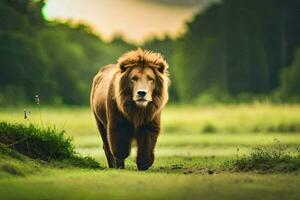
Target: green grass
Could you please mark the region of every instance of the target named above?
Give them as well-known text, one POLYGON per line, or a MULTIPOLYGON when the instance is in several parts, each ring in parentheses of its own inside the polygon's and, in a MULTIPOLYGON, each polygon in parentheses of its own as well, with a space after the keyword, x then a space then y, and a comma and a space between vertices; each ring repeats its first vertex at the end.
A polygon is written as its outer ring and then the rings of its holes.
POLYGON ((197 133, 239 133, 255 133, 259 132, 268 133, 281 132, 300 133, 300 118, 299 114, 300 110, 300 106, 296 105, 282 105, 260 104, 252 104, 250 105, 229 105, 227 106, 217 105, 213 107, 205 107, 183 106, 170 107, 165 111, 164 116, 165 131, 172 130, 172 132, 197 133))
POLYGON ((0 193, 2 198, 7 200, 12 199, 22 199, 26 200, 37 199, 87 199, 91 200, 95 199, 99 200, 116 199, 175 199, 255 199, 265 199, 280 200, 285 199, 294 200, 299 199, 299 186, 300 182, 299 175, 290 174, 280 175, 282 174, 261 175, 246 173, 224 173, 211 175, 207 174, 203 175, 185 174, 154 173, 130 171, 126 170, 105 170, 101 171, 81 170, 54 170, 47 173, 33 176, 28 178, 0 179, 0 193))
MULTIPOLYGON (((5 122, 0 122, 0 155, 7 158, 11 158, 21 160, 25 160, 29 161, 29 158, 33 160, 44 161, 44 163, 48 162, 52 164, 54 163, 59 164, 70 165, 79 167, 94 168, 100 168, 99 164, 92 158, 88 157, 82 157, 78 155, 75 151, 75 146, 71 143, 71 139, 64 136, 64 131, 57 131, 56 129, 50 128, 43 129, 38 127, 31 124, 26 126, 21 124, 13 124, 5 122)), ((8 169, 10 165, 13 173, 14 172, 13 168, 15 168, 4 161, 8 160, 2 158, 3 163, 2 167, 5 171, 10 172, 8 169)))
POLYGON ((282 145, 277 139, 273 145, 266 146, 262 147, 252 147, 249 153, 242 156, 233 161, 233 166, 235 170, 242 171, 249 171, 270 172, 288 172, 300 170, 300 151, 298 146, 295 151, 289 151, 286 146, 282 145))
MULTIPOLYGON (((225 106, 221 105, 209 106, 201 107, 181 105, 168 106, 163 112, 162 117, 163 133, 170 134, 182 133, 183 134, 200 134, 206 131, 216 133, 229 133, 233 134, 250 133, 300 133, 300 105, 287 105, 257 104, 243 104, 239 105, 229 105, 225 106)), ((40 117, 38 108, 34 107, 27 107, 26 110, 31 112, 28 119, 24 120, 23 111, 24 108, 0 108, 0 121, 4 121, 24 123, 36 123, 40 125, 51 126, 55 125, 56 128, 66 130, 66 133, 73 136, 82 135, 92 135, 97 134, 97 130, 95 124, 90 108, 66 107, 59 108, 45 107, 41 107, 41 117, 40 117)))
POLYGON ((0 142, 21 153, 31 158, 36 159, 47 161, 56 160, 61 160, 72 157, 75 153, 74 147, 71 142, 71 138, 64 138, 64 131, 58 131, 54 129, 50 128, 44 129, 39 128, 31 124, 27 126, 20 124, 13 124, 4 122, 0 122, 0 142))
POLYGON ((4 178, 12 176, 24 176, 27 174, 32 174, 41 172, 41 167, 40 163, 36 162, 37 161, 32 160, 18 152, 14 150, 9 148, 5 145, 1 143, 0 144, 0 178, 4 178))
MULTIPOLYGON (((163 111, 162 122, 163 130, 158 140, 154 165, 147 172, 138 172, 135 163, 136 147, 134 143, 131 155, 126 161, 126 170, 103 169, 99 170, 85 169, 51 166, 47 167, 39 163, 7 157, 1 160, 8 163, 2 170, 12 171, 0 174, 0 193, 2 199, 104 199, 230 199, 299 199, 299 187, 300 183, 299 160, 295 151, 300 143, 300 105, 291 105, 251 104, 253 105, 234 105, 226 106, 218 105, 213 107, 169 106, 163 111), (273 155, 274 140, 280 140, 280 145, 284 146, 279 157, 273 155)), ((28 119, 23 119, 23 109, 13 108, 0 109, 0 121, 16 122, 28 125, 32 123, 47 126, 53 126, 66 131, 66 135, 73 138, 75 149, 82 156, 90 156, 100 162, 101 166, 106 165, 100 137, 93 118, 89 108, 53 108, 41 107, 41 118, 36 107, 26 108, 32 112, 28 119)))

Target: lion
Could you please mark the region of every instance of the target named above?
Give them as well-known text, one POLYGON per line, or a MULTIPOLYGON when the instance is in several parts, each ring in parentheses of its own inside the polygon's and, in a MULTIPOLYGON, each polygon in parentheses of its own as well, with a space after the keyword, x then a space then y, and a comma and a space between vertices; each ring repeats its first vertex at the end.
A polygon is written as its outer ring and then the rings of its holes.
POLYGON ((154 161, 154 149, 160 132, 161 122, 161 113, 168 100, 168 89, 170 81, 167 62, 161 54, 139 48, 131 51, 124 54, 118 59, 117 64, 111 64, 103 67, 94 77, 92 86, 90 102, 91 106, 103 143, 103 147, 109 168, 118 168, 123 169, 125 160, 130 154, 132 141, 136 139, 137 147, 137 155, 136 162, 138 170, 146 170, 151 167, 154 161))

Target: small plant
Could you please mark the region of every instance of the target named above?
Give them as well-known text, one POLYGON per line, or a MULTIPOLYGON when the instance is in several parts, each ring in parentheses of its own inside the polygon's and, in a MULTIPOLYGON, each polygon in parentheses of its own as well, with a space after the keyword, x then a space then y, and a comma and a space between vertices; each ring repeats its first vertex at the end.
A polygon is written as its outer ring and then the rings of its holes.
POLYGON ((293 171, 300 170, 300 152, 298 148, 297 148, 296 152, 290 152, 286 146, 281 145, 279 141, 275 139, 273 144, 269 146, 265 146, 255 147, 251 148, 249 154, 241 156, 242 157, 237 156, 237 160, 233 161, 233 166, 234 170, 241 171, 254 171, 277 172, 289 172, 293 171))
POLYGON ((35 102, 38 107, 39 117, 40 115, 40 121, 43 128, 44 128, 42 117, 40 106, 40 99, 38 94, 36 95, 35 96, 35 102))
POLYGON ((202 129, 201 132, 204 133, 216 133, 217 132, 217 128, 213 125, 209 123, 207 124, 205 124, 202 129))

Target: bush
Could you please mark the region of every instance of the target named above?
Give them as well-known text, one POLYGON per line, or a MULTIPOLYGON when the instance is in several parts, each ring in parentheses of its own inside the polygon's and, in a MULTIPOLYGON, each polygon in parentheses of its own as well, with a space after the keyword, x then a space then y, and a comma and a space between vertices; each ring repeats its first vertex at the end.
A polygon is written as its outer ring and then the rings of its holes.
POLYGON ((1 122, 0 125, 0 142, 7 145, 21 153, 29 157, 34 159, 38 159, 46 161, 55 160, 62 160, 71 157, 75 152, 70 138, 64 138, 64 131, 58 132, 57 130, 49 128, 43 129, 38 128, 31 124, 28 126, 20 125, 22 124, 17 125, 1 122))
POLYGON ((4 122, 0 122, 0 143, 4 144, 5 146, 33 159, 41 160, 49 162, 52 161, 63 161, 67 163, 71 164, 75 166, 89 168, 99 168, 99 164, 93 159, 88 157, 82 157, 78 156, 74 149, 75 149, 74 145, 71 143, 71 139, 64 136, 64 131, 58 131, 53 128, 42 129, 35 126, 31 124, 27 126, 19 124, 12 124, 4 122))
POLYGON ((205 124, 202 129, 201 132, 204 133, 216 133, 217 132, 217 128, 213 125, 208 123, 209 124, 205 124))
POLYGON ((234 170, 239 171, 250 171, 273 172, 290 172, 300 170, 300 150, 298 147, 296 152, 292 152, 288 151, 287 147, 280 144, 278 140, 275 140, 275 144, 270 146, 262 147, 255 147, 251 149, 248 155, 243 155, 242 157, 238 157, 233 163, 234 170))

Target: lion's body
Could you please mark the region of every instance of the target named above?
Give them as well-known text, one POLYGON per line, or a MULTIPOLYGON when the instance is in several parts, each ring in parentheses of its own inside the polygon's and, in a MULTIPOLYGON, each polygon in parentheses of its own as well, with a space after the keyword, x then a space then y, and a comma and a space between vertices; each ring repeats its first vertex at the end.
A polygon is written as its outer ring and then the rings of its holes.
POLYGON ((160 119, 161 111, 168 99, 168 95, 167 91, 168 83, 167 64, 162 60, 154 60, 159 58, 160 54, 153 55, 154 53, 138 49, 138 50, 129 52, 120 58, 117 64, 105 66, 98 72, 94 78, 91 94, 91 105, 103 142, 103 146, 107 159, 109 167, 124 168, 124 161, 128 156, 130 152, 132 139, 136 139, 138 147, 137 160, 138 169, 143 170, 148 169, 152 164, 154 160, 154 149, 160 130, 160 119), (156 75, 155 88, 153 91, 152 98, 148 105, 144 107, 137 106, 132 99, 132 90, 130 87, 131 83, 129 79, 129 75, 134 68, 139 68, 143 74, 145 70, 151 68, 152 73, 156 75), (128 62, 134 65, 129 66, 128 62), (165 68, 159 68, 159 65, 165 68))
POLYGON ((94 78, 92 90, 91 95, 91 103, 92 109, 97 116, 97 117, 104 126, 106 129, 107 127, 106 106, 109 96, 111 96, 109 93, 110 86, 114 75, 115 69, 114 65, 109 65, 104 67, 97 73, 97 74, 94 78))

